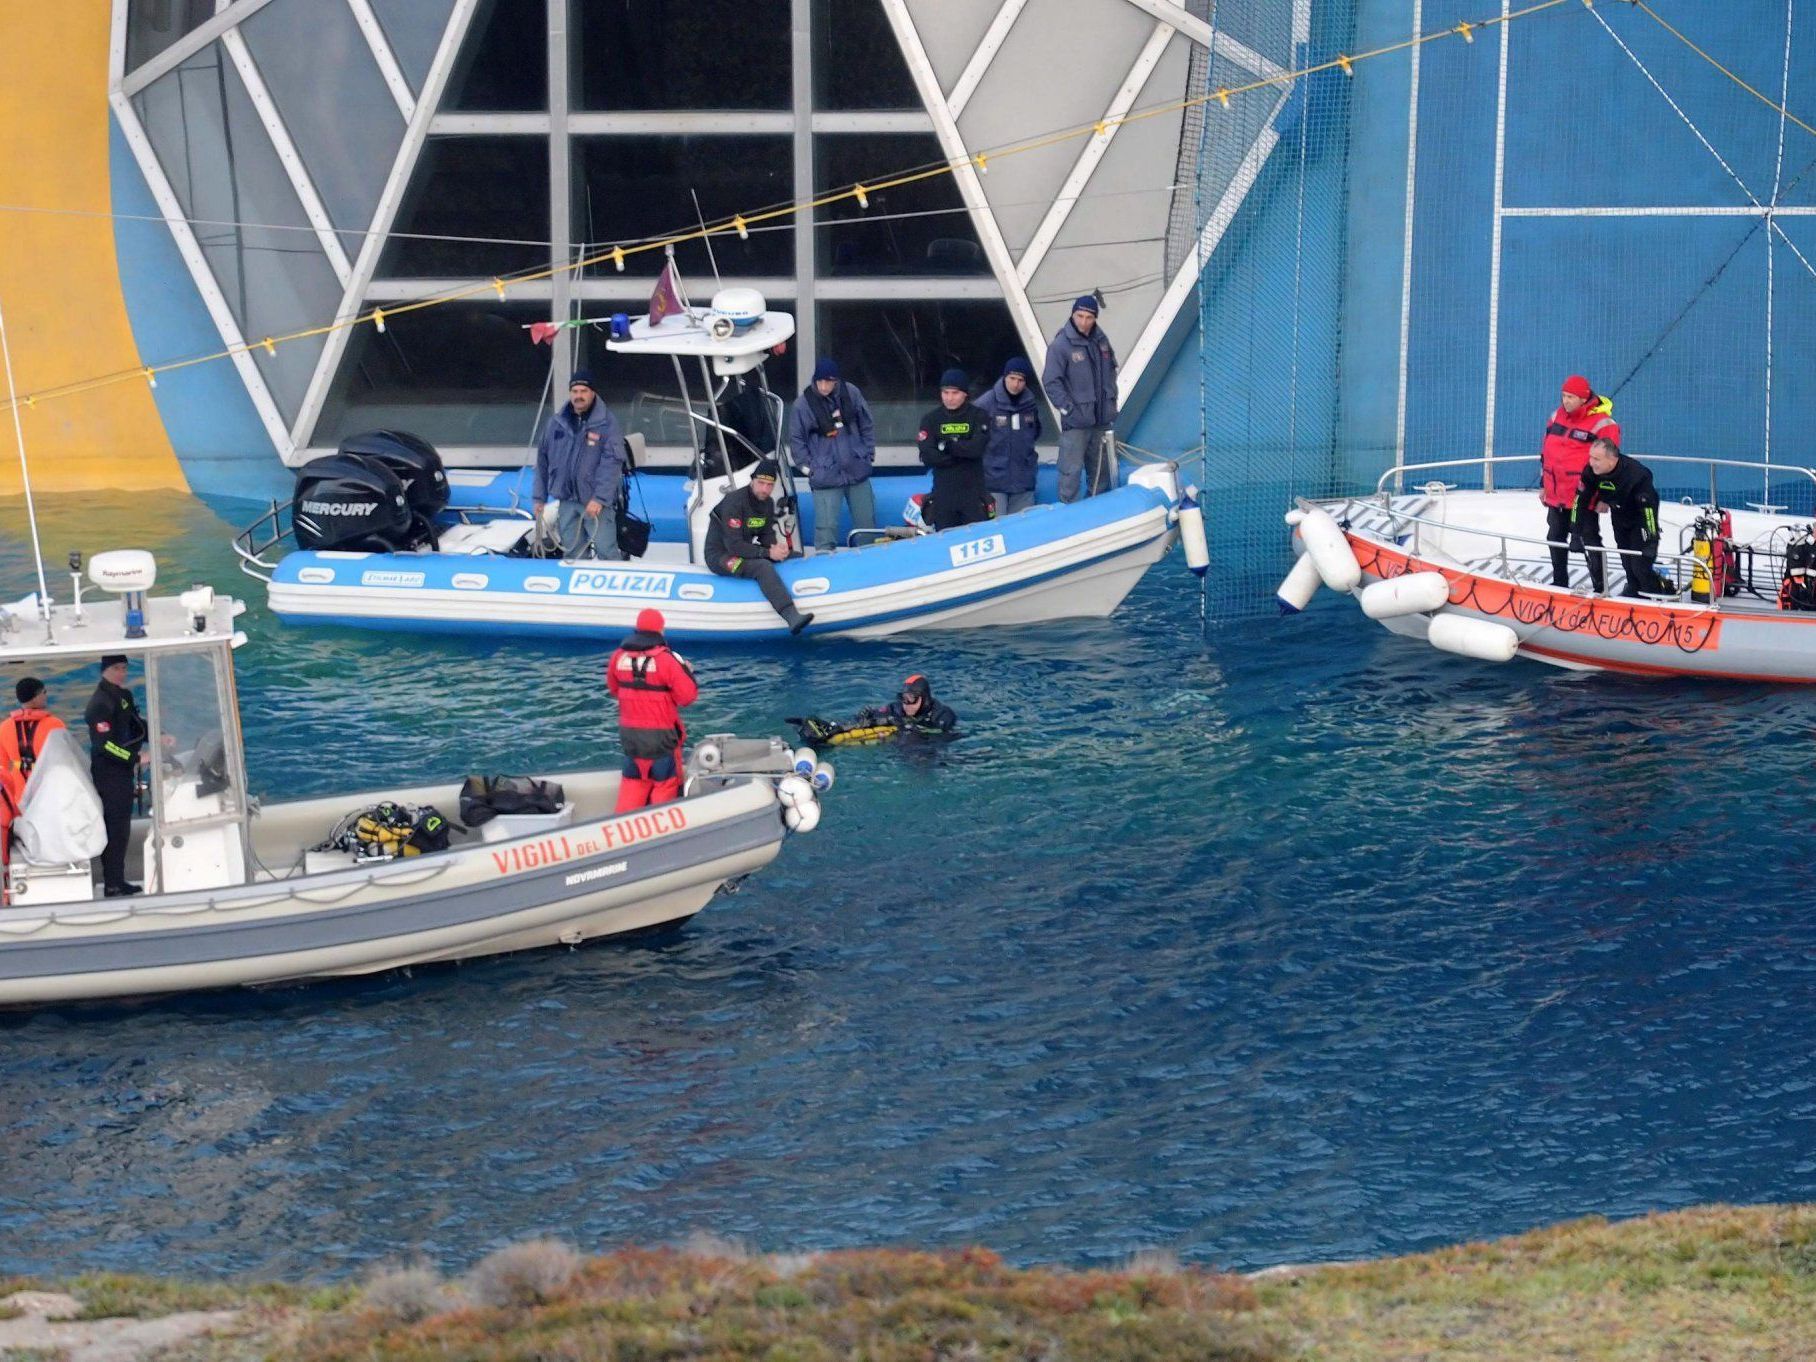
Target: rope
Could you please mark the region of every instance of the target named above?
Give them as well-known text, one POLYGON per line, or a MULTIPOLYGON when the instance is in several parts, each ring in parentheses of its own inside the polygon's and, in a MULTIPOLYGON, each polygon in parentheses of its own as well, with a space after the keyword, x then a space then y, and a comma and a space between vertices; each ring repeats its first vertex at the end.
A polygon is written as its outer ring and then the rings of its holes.
POLYGON ((1637 7, 1698 56, 1734 83, 1805 132, 1816 135, 1816 126, 1791 113, 1783 103, 1775 102, 1716 59, 1657 13, 1646 0, 1631 0, 1637 7))
POLYGON ((154 385, 158 375, 263 351, 274 356, 277 346, 313 339, 367 323, 381 327, 385 320, 495 292, 502 299, 511 284, 537 282, 607 264, 620 271, 628 258, 710 238, 746 234, 754 227, 849 201, 867 209, 869 194, 953 175, 968 167, 986 173, 990 162, 1093 136, 1104 136, 1112 129, 1214 102, 1227 109, 1231 99, 1263 90, 1292 87, 1299 80, 1337 70, 1351 78, 1357 65, 1454 37, 1473 44, 1474 34, 1583 0, 1538 0, 1523 8, 1413 36, 1397 42, 1289 70, 1248 82, 1170 101, 974 153, 967 157, 923 166, 820 194, 808 199, 737 214, 665 237, 617 243, 569 264, 515 272, 417 300, 381 306, 296 331, 265 337, 179 360, 105 374, 8 397, 7 406, 35 407, 38 403, 82 394, 138 378, 154 385))

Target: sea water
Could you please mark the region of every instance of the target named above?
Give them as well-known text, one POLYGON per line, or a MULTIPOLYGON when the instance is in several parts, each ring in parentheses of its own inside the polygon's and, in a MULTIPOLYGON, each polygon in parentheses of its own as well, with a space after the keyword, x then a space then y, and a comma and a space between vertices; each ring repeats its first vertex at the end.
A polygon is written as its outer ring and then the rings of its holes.
MULTIPOLYGON (((963 738, 943 751, 843 750, 822 826, 678 933, 335 983, 0 1016, 0 1271, 338 1276, 416 1252, 456 1268, 506 1241, 548 1233, 589 1250, 714 1232, 765 1250, 984 1244, 1018 1261, 1110 1264, 1143 1247, 1232 1268, 1401 1252, 1599 1213, 1816 1197, 1816 941, 1810 809, 1816 693, 1759 687, 1671 685, 1465 661, 1389 635, 1326 592, 1304 617, 1200 627, 1198 588, 1174 555, 1109 620, 893 641, 699 649, 694 732, 782 733, 788 714, 846 715, 922 671, 962 717, 963 738)), ((615 762, 601 647, 287 628, 274 622, 226 549, 228 525, 186 498, 49 505, 46 558, 131 543, 157 550, 168 588, 202 579, 249 596, 241 692, 254 788, 270 798, 615 762)), ((0 524, 6 597, 30 586, 16 505, 0 524)), ((73 721, 86 697, 70 685, 53 697, 73 721)))

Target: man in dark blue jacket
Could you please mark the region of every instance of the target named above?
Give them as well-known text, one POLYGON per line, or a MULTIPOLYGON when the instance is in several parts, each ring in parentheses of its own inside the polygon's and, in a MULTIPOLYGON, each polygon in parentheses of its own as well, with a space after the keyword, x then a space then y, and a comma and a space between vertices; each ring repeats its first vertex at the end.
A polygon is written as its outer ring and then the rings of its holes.
POLYGON ((1081 474, 1087 481, 1085 495, 1094 495, 1116 486, 1113 428, 1118 412, 1116 355, 1107 336, 1097 324, 1099 303, 1093 294, 1077 298, 1070 317, 1051 341, 1041 379, 1046 393, 1061 418, 1058 457, 1060 501, 1069 503, 1079 497, 1081 474))
POLYGON ((849 507, 853 529, 875 527, 874 495, 869 481, 876 450, 873 415, 859 388, 842 380, 835 361, 824 357, 817 362, 812 379, 794 405, 789 439, 795 465, 808 470, 814 505, 814 539, 816 552, 831 552, 839 543, 839 518, 842 505, 849 507))
POLYGON ((997 383, 975 402, 988 420, 988 442, 984 457, 985 483, 999 516, 1023 511, 1034 504, 1038 459, 1036 443, 1042 431, 1038 401, 1032 388, 1033 370, 1027 358, 1017 357, 1008 360, 997 383))
POLYGON ((626 466, 625 444, 615 417, 598 401, 590 371, 578 370, 570 377, 569 402, 548 421, 537 450, 532 497, 534 514, 540 522, 547 500, 559 501, 557 533, 562 554, 567 558, 594 557, 616 561, 620 556, 617 543, 616 506, 626 466))

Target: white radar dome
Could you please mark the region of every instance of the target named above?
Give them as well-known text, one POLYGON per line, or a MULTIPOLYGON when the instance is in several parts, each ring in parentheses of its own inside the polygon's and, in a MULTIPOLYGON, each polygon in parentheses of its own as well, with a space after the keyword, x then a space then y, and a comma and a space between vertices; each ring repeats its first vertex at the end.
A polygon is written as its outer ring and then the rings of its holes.
POLYGON ((118 593, 149 590, 155 583, 157 572, 155 558, 150 551, 136 549, 103 551, 89 559, 88 573, 91 583, 101 589, 118 593))
POLYGON ((730 287, 718 290, 712 298, 711 307, 712 312, 728 319, 739 328, 747 327, 760 321, 766 310, 766 302, 761 292, 753 288, 743 287, 730 287))

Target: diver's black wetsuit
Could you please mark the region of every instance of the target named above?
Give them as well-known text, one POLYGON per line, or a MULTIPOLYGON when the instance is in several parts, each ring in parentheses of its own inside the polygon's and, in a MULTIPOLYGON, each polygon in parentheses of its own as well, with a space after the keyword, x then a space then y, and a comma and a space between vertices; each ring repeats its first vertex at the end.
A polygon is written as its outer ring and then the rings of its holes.
POLYGON ((899 698, 891 702, 882 713, 889 721, 908 732, 928 734, 942 734, 951 732, 959 718, 952 709, 929 695, 925 700, 920 713, 909 716, 899 698))
MULTIPOLYGON (((1585 467, 1572 513, 1572 547, 1602 546, 1597 508, 1605 505, 1610 511, 1616 545, 1621 549, 1637 551, 1637 555, 1619 555, 1625 578, 1623 594, 1630 597, 1663 589, 1654 565, 1659 545, 1658 497, 1650 470, 1637 460, 1622 454, 1607 474, 1596 474, 1592 467, 1585 467)), ((1586 551, 1593 587, 1599 593, 1606 590, 1604 553, 1586 551)))

